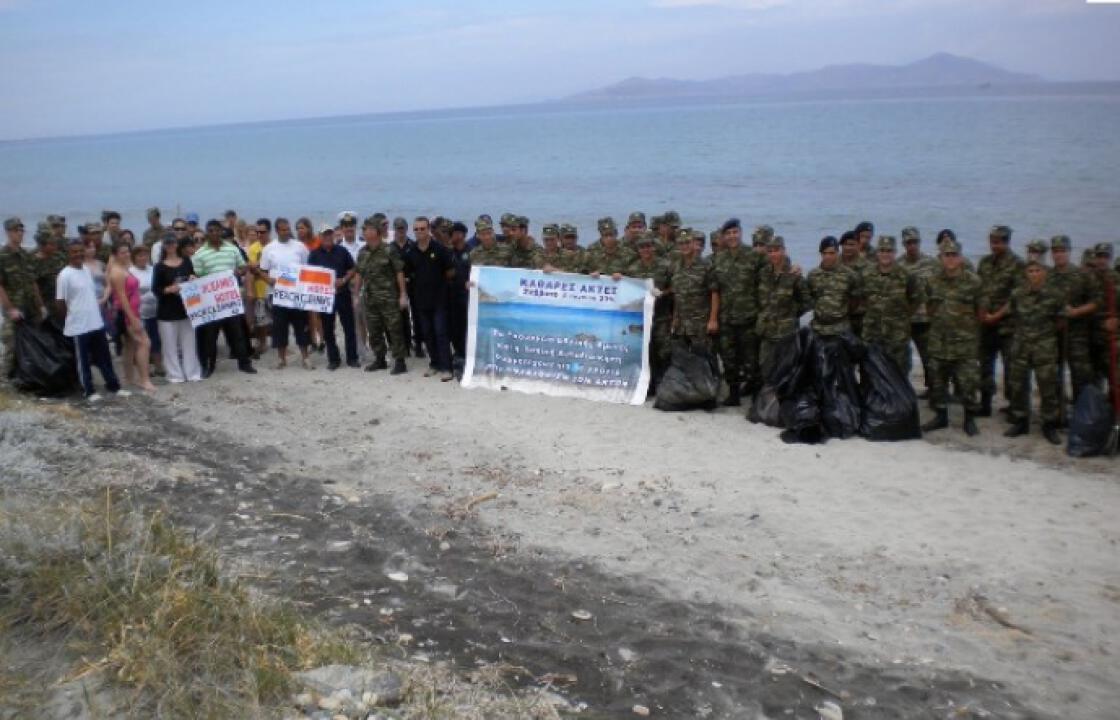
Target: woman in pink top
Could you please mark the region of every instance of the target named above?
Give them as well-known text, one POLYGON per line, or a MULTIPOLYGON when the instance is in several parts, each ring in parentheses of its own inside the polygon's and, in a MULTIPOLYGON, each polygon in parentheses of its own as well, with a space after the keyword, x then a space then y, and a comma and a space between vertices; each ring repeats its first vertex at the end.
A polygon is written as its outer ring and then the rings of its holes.
POLYGON ((139 280, 128 271, 131 264, 130 247, 125 243, 119 243, 114 246, 108 267, 107 276, 115 318, 124 341, 123 364, 125 381, 148 393, 153 393, 156 389, 150 380, 149 371, 150 343, 139 315, 140 299, 139 280))

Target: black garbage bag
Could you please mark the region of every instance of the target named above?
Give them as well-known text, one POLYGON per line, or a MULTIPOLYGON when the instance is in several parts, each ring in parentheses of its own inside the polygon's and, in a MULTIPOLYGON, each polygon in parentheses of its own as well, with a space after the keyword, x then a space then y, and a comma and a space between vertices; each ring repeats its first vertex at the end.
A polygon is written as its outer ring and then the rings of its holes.
POLYGON ((815 363, 814 374, 816 390, 818 394, 821 425, 828 436, 843 439, 852 437, 859 431, 861 422, 860 395, 852 357, 862 355, 864 351, 862 342, 852 334, 846 334, 839 337, 817 338, 815 345, 815 363))
POLYGON ((892 359, 877 345, 867 345, 865 357, 860 361, 862 416, 859 434, 871 441, 895 441, 921 438, 919 405, 917 396, 908 378, 892 359))
POLYGON ((755 396, 748 412, 747 418, 753 423, 760 423, 774 427, 782 427, 781 411, 776 389, 768 384, 763 386, 755 396))
POLYGON ((1110 433, 1113 425, 1113 412, 1108 396, 1097 387, 1092 385, 1086 385, 1077 397, 1070 419, 1067 443, 1067 454, 1072 457, 1090 457, 1107 453, 1110 433))
POLYGON ((13 385, 19 390, 41 396, 54 396, 67 394, 73 391, 77 384, 76 368, 73 352, 65 337, 51 324, 36 325, 27 321, 17 323, 14 331, 15 371, 12 378, 13 385))
POLYGON ((800 390, 796 396, 781 401, 780 411, 782 424, 786 429, 781 435, 781 439, 787 443, 818 443, 824 440, 825 436, 821 421, 820 408, 816 392, 812 386, 806 386, 800 390))
POLYGON ((810 327, 806 326, 784 338, 773 347, 772 354, 773 359, 766 384, 773 386, 780 401, 794 396, 802 386, 811 380, 813 369, 812 359, 815 354, 816 336, 810 327))
POLYGON ((681 341, 673 344, 670 365, 662 377, 657 389, 657 395, 654 408, 666 411, 682 411, 698 409, 712 409, 716 407, 720 383, 720 377, 716 369, 714 355, 702 348, 689 346, 681 341))

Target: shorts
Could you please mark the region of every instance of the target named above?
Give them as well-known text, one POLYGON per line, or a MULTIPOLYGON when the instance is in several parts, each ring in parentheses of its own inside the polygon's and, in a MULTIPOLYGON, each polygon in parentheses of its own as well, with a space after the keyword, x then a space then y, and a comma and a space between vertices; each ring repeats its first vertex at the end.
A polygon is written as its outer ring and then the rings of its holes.
POLYGON ((272 325, 272 301, 270 295, 262 301, 258 299, 254 304, 254 323, 255 327, 267 327, 272 325))

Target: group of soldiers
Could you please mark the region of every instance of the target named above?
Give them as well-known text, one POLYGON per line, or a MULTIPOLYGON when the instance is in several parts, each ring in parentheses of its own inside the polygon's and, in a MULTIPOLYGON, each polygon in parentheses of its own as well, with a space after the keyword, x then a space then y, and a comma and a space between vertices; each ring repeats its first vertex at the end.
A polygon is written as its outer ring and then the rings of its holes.
MULTIPOLYGON (((388 368, 387 351, 400 373, 406 355, 424 345, 441 373, 465 352, 466 312, 471 265, 652 279, 656 297, 650 349, 653 393, 670 360, 673 339, 716 353, 729 391, 722 403, 733 407, 760 389, 769 373, 774 346, 797 329, 808 312, 817 335, 832 339, 849 332, 881 347, 908 376, 914 344, 923 368, 925 391, 935 415, 923 430, 947 428, 950 384, 964 408, 963 431, 976 434, 974 418, 991 416, 997 391, 997 357, 1002 365, 1002 385, 1012 437, 1028 432, 1031 374, 1038 385, 1043 436, 1057 444, 1069 401, 1088 385, 1108 383, 1115 341, 1120 263, 1113 264, 1112 244, 1100 243, 1085 250, 1080 263, 1072 263, 1070 238, 1060 235, 1027 244, 1025 260, 1011 249, 1011 228, 999 224, 989 231, 989 252, 973 266, 952 229, 937 233, 935 256, 923 252, 918 228, 904 227, 899 236, 878 235, 870 221, 819 241, 820 264, 806 273, 787 256, 784 238, 766 224, 754 228, 747 246, 741 221, 731 218, 710 234, 683 226, 679 212, 669 211, 648 220, 644 212, 630 212, 622 229, 608 216, 597 221, 598 238, 584 247, 574 224, 543 224, 538 244, 527 217, 506 213, 496 225, 488 214, 479 216, 469 237, 466 224, 443 218, 416 218, 410 239, 407 220, 378 213, 365 218, 356 239, 356 215, 342 212, 336 228, 323 228, 354 253, 353 301, 363 342, 374 354, 367 371, 388 368), (1064 395, 1066 371, 1072 395, 1064 395)), ((39 252, 22 252, 12 233, 19 220, 5 222, 10 241, 0 253, 0 302, 7 314, 27 305, 32 294, 53 298, 50 282, 66 262, 57 247, 65 238, 65 220, 52 215, 38 230, 39 252)), ((83 228, 83 238, 119 230, 119 214, 83 228)), ((142 239, 149 246, 165 237, 157 218, 142 239)), ((3 333, 10 342, 10 322, 3 333)))

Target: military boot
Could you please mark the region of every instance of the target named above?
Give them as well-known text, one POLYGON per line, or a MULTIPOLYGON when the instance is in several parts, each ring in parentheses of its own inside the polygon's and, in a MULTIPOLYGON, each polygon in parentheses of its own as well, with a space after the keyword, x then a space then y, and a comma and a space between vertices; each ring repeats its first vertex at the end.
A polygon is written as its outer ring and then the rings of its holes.
POLYGON ((1044 423, 1042 426, 1042 433, 1046 440, 1055 445, 1061 445, 1062 441, 1055 423, 1044 423))
POLYGON ((938 409, 933 419, 921 426, 922 432, 930 432, 947 428, 948 426, 948 409, 938 409))
POLYGON ((397 375, 402 374, 407 372, 407 368, 404 359, 396 359, 392 368, 390 371, 390 375, 397 375))
POLYGON ((1010 438, 1018 437, 1029 433, 1029 421, 1025 419, 1021 420, 1013 421, 1011 426, 1005 431, 1004 436, 1010 438))
POLYGON ((729 387, 729 393, 727 398, 722 402, 723 406, 732 407, 741 406, 741 396, 740 385, 737 383, 731 383, 729 387))
POLYGON ((962 428, 966 434, 970 437, 976 436, 979 432, 974 420, 974 414, 966 411, 962 428))
POLYGON ((990 417, 992 413, 992 394, 988 393, 982 393, 981 399, 980 408, 975 414, 979 417, 990 417))
POLYGON ((365 371, 370 372, 378 371, 387 369, 388 365, 384 356, 378 356, 374 361, 365 367, 365 371))

